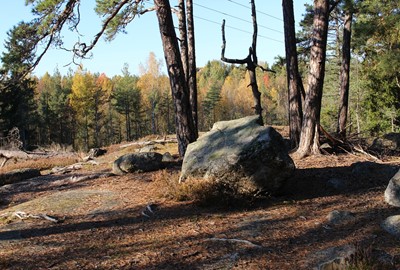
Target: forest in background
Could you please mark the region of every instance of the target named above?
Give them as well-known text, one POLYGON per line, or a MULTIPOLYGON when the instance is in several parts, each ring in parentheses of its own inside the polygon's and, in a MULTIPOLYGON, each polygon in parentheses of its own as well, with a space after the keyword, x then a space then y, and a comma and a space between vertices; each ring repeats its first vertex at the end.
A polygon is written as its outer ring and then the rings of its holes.
MULTIPOLYGON (((129 141, 151 134, 165 135, 175 132, 175 122, 169 81, 167 76, 161 72, 162 63, 152 52, 138 75, 130 74, 128 65, 122 66, 122 75, 110 78, 105 74, 94 74, 80 67, 64 76, 57 71, 38 78, 30 77, 18 82, 12 82, 12 74, 25 65, 17 61, 22 58, 19 54, 25 53, 20 42, 23 31, 18 26, 10 30, 6 48, 10 51, 2 55, 2 72, 10 75, 12 87, 5 88, 0 94, 0 123, 1 137, 5 138, 13 127, 17 127, 25 147, 41 146, 50 144, 71 145, 76 149, 85 150, 123 141, 129 141)), ((398 5, 394 1, 387 4, 372 0, 365 2, 354 20, 350 85, 348 133, 366 136, 398 131, 399 125, 400 92, 399 75, 400 66, 398 5)), ((207 131, 215 121, 227 120, 253 114, 253 102, 245 67, 225 64, 217 60, 213 60, 203 67, 197 69, 199 131, 207 131)), ((331 12, 329 28, 327 61, 321 115, 321 124, 327 131, 334 132, 337 126, 339 93, 339 73, 343 25, 341 8, 337 8, 331 12)), ((270 68, 266 63, 261 65, 276 72, 257 72, 259 88, 261 93, 265 123, 271 125, 288 125, 288 100, 285 61, 283 57, 278 56, 270 68)), ((312 7, 308 6, 304 19, 301 23, 302 29, 298 34, 299 67, 304 83, 306 80, 309 58, 310 38, 312 30, 312 7)))

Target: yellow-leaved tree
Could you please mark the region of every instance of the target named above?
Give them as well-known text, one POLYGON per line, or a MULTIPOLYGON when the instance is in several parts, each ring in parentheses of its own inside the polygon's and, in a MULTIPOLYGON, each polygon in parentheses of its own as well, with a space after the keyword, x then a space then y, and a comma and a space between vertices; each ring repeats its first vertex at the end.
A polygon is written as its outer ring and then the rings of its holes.
MULTIPOLYGON (((141 64, 140 67, 140 76, 137 85, 140 90, 142 94, 145 109, 146 113, 146 121, 150 123, 151 128, 150 132, 153 134, 158 134, 165 131, 160 130, 160 124, 162 116, 160 112, 162 111, 161 107, 166 107, 162 105, 163 97, 167 99, 167 108, 169 112, 170 89, 169 82, 166 76, 161 72, 162 65, 162 61, 156 58, 155 52, 150 52, 145 65, 141 64)), ((167 124, 168 127, 171 124, 167 124)))
POLYGON ((101 108, 105 101, 105 92, 96 83, 96 77, 92 74, 82 69, 78 69, 75 73, 72 79, 72 91, 70 95, 70 104, 75 113, 76 131, 75 147, 77 147, 87 151, 91 147, 99 147, 99 133, 102 117, 102 112, 101 108))

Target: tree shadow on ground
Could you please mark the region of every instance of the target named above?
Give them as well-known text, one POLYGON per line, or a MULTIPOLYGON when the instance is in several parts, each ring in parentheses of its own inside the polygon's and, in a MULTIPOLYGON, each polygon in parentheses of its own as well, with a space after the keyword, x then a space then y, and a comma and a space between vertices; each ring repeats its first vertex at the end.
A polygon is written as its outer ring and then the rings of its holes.
POLYGON ((146 212, 147 205, 133 205, 128 208, 103 211, 88 215, 66 217, 64 223, 52 224, 45 222, 32 223, 22 228, 3 227, 0 233, 0 244, 4 249, 18 247, 13 253, 9 253, 0 260, 0 268, 9 269, 97 269, 217 269, 221 266, 231 268, 238 265, 250 269, 268 269, 269 262, 273 261, 280 265, 279 269, 292 269, 297 262, 302 270, 302 260, 313 252, 345 241, 355 242, 365 239, 383 240, 380 248, 397 246, 394 239, 379 229, 380 222, 386 217, 395 213, 396 209, 385 207, 384 202, 367 209, 362 205, 367 195, 381 193, 398 169, 396 166, 366 162, 360 162, 348 167, 338 167, 298 169, 288 181, 279 196, 240 207, 218 206, 201 207, 190 202, 157 205, 153 207, 153 213, 146 212), (348 206, 354 208, 358 219, 354 224, 338 226, 334 228, 327 227, 321 222, 317 224, 313 221, 330 209, 343 198, 335 195, 351 196, 354 200, 348 206), (254 247, 241 243, 230 243, 222 239, 245 239, 261 247, 254 247), (314 200, 326 196, 331 196, 330 200, 314 200), (299 205, 290 201, 300 201, 299 205), (209 239, 221 239, 221 241, 213 241, 209 239), (339 180, 330 182, 333 178, 339 180))
POLYGON ((301 200, 341 194, 348 195, 367 190, 376 189, 384 189, 388 185, 389 181, 399 169, 398 165, 382 164, 367 161, 365 162, 356 162, 350 166, 338 167, 311 168, 303 169, 296 169, 295 173, 288 180, 284 186, 279 192, 279 195, 283 196, 289 199, 297 200, 301 200))
MULTIPOLYGON (((396 241, 385 233, 378 230, 379 224, 386 216, 394 213, 395 209, 378 206, 375 208, 357 212, 358 217, 356 223, 341 225, 329 229, 323 223, 303 228, 299 225, 300 213, 272 218, 270 213, 259 208, 252 210, 245 216, 235 216, 243 212, 227 211, 198 207, 190 203, 183 203, 154 209, 154 215, 145 216, 141 214, 147 205, 142 205, 128 209, 100 212, 93 217, 81 216, 73 217, 60 224, 38 224, 33 227, 21 230, 0 232, 0 244, 11 241, 15 245, 19 244, 29 250, 30 257, 25 255, 27 251, 22 248, 11 255, 6 256, 4 261, 0 260, 0 265, 9 269, 48 269, 54 267, 63 268, 76 264, 71 268, 90 269, 217 269, 218 266, 233 266, 243 262, 251 269, 253 264, 255 270, 267 265, 267 261, 274 260, 282 263, 281 269, 285 269, 284 263, 288 254, 297 258, 299 264, 305 259, 303 250, 308 250, 307 257, 310 256, 310 249, 315 251, 330 247, 347 238, 355 243, 361 239, 354 234, 360 234, 371 242, 385 238, 384 245, 396 246, 396 241), (230 243, 223 239, 246 239, 257 246, 250 246, 245 243, 230 243), (213 238, 222 241, 211 241, 213 238), (207 226, 213 227, 211 231, 207 226), (359 231, 365 229, 365 233, 359 231)), ((283 214, 285 206, 281 206, 283 214)), ((300 265, 297 269, 304 269, 300 265)))

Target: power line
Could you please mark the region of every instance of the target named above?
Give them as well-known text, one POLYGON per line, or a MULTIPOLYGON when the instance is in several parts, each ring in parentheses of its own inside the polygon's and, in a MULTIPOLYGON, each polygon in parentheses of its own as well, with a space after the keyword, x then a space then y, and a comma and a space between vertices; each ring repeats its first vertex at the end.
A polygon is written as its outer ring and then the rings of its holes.
MULTIPOLYGON (((275 19, 280 21, 284 21, 281 18, 274 16, 258 10, 257 12, 264 15, 275 19)), ((248 9, 252 9, 251 8, 247 6, 232 0, 226 0, 228 1, 235 4, 248 9)))
MULTIPOLYGON (((203 18, 198 16, 194 16, 195 18, 212 23, 214 24, 221 25, 219 22, 213 21, 209 19, 203 18)), ((250 32, 242 29, 230 26, 225 26, 228 28, 245 33, 252 34, 250 35, 254 34, 250 32)), ((283 43, 283 41, 271 38, 261 35, 258 34, 257 37, 260 37, 269 40, 274 41, 279 43, 283 43)))
MULTIPOLYGON (((226 16, 231 17, 244 22, 252 24, 253 23, 242 18, 235 16, 229 14, 215 9, 210 8, 206 6, 201 5, 196 3, 192 3, 195 5, 211 11, 222 14, 226 16)), ((258 24, 256 25, 258 26, 267 29, 271 31, 277 32, 278 33, 283 34, 283 32, 275 29, 258 24)))

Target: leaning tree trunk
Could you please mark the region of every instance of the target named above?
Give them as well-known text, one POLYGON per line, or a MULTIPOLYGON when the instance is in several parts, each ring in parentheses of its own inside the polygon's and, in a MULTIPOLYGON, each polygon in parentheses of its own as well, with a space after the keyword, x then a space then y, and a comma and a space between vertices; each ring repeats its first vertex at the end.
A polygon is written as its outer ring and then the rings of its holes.
POLYGON ((306 95, 305 102, 302 127, 299 146, 296 155, 301 158, 311 154, 319 154, 319 128, 320 120, 321 104, 325 71, 326 50, 329 14, 329 0, 314 0, 314 11, 313 26, 312 43, 309 68, 308 91, 306 95))
POLYGON ((167 68, 169 76, 175 112, 176 131, 180 156, 183 157, 186 151, 187 145, 196 140, 195 132, 189 99, 189 91, 185 79, 185 75, 180 55, 179 47, 173 23, 170 4, 168 0, 154 0, 159 26, 167 68))
POLYGON ((289 125, 290 143, 292 149, 297 148, 299 144, 302 124, 302 118, 303 114, 302 107, 302 95, 304 98, 304 90, 302 80, 298 70, 298 62, 295 32, 295 24, 293 6, 293 0, 283 0, 282 3, 283 8, 284 26, 285 40, 286 62, 288 92, 289 116, 289 125))
POLYGON ((342 56, 342 60, 340 74, 340 97, 338 119, 338 123, 337 132, 342 138, 346 138, 346 129, 348 110, 349 86, 350 71, 351 51, 350 47, 351 43, 351 30, 352 18, 353 14, 350 6, 346 7, 344 25, 343 35, 342 56))

